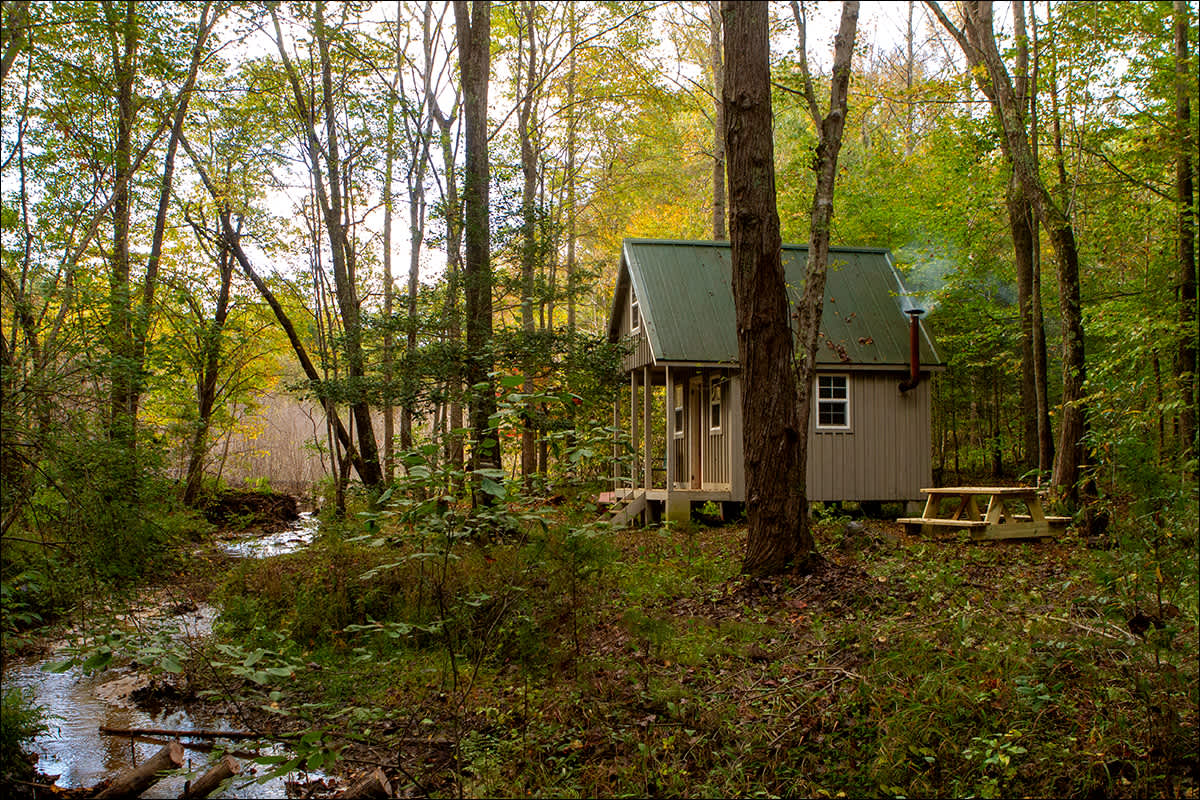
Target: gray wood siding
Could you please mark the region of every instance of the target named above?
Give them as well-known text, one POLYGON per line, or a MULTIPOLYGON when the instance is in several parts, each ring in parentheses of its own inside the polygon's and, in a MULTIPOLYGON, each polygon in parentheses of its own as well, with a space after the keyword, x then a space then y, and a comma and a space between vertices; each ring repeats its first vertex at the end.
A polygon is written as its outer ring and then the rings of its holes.
POLYGON ((927 379, 911 392, 901 393, 897 386, 903 375, 849 373, 850 430, 843 432, 815 431, 815 417, 809 421, 810 441, 807 469, 808 497, 814 501, 863 500, 915 500, 921 497, 920 488, 931 485, 930 426, 930 391, 927 379))
POLYGON ((720 372, 706 372, 701 419, 697 422, 703 426, 703 434, 705 438, 703 480, 703 488, 712 490, 729 489, 731 481, 729 435, 729 388, 727 383, 720 383, 714 387, 710 380, 714 376, 721 376, 720 372), (720 426, 716 431, 712 427, 711 410, 712 397, 710 392, 715 390, 720 393, 720 426))
MULTIPOLYGON (((925 378, 917 388, 905 394, 898 392, 901 373, 875 374, 853 372, 849 374, 851 429, 846 432, 816 432, 814 419, 809 421, 810 443, 807 467, 808 498, 813 501, 920 500, 920 488, 932 485, 931 458, 930 384, 925 378)), ((728 387, 730 406, 731 495, 734 500, 745 501, 745 479, 742 449, 741 392, 740 376, 734 374, 728 387)))

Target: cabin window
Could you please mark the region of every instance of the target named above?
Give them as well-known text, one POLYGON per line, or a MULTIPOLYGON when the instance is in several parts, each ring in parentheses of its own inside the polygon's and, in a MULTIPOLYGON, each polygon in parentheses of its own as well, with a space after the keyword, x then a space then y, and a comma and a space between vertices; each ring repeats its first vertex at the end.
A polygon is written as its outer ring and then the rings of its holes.
POLYGON ((637 333, 640 328, 640 313, 639 302, 634 288, 631 283, 630 288, 630 329, 631 333, 637 333))
POLYGON ((848 375, 819 375, 817 381, 817 414, 816 429, 821 430, 848 430, 850 426, 848 387, 848 375))
POLYGON ((673 432, 674 438, 683 438, 684 434, 684 405, 685 401, 684 388, 682 384, 675 384, 673 393, 674 415, 674 423, 673 432))
POLYGON ((710 380, 709 394, 710 420, 710 433, 720 433, 722 429, 722 383, 718 377, 714 376, 710 380))

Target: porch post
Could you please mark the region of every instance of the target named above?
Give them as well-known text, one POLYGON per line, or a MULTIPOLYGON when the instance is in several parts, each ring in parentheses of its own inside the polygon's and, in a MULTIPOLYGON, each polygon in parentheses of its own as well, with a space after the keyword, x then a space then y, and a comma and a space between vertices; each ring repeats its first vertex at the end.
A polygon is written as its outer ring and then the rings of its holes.
POLYGON ((618 394, 613 406, 613 424, 612 463, 614 495, 616 497, 620 489, 620 453, 619 440, 620 418, 620 399, 618 394))
MULTIPOLYGON (((690 500, 686 499, 686 494, 675 490, 676 475, 677 469, 674 430, 674 411, 675 405, 674 384, 669 366, 666 369, 666 383, 667 395, 666 410, 667 482, 664 515, 667 522, 687 522, 690 518, 690 500)), ((685 429, 684 446, 687 446, 686 430, 687 414, 685 409, 685 429)), ((687 387, 683 386, 684 402, 687 397, 687 387)))
POLYGON ((652 488, 653 479, 652 462, 652 432, 651 373, 651 367, 647 366, 643 370, 643 389, 642 430, 645 441, 643 467, 644 488, 648 491, 652 488))
POLYGON ((631 462, 630 467, 631 491, 636 489, 639 485, 638 475, 639 461, 638 455, 640 443, 638 419, 638 400, 637 395, 638 371, 634 369, 630 371, 631 385, 630 403, 631 441, 632 451, 630 455, 631 462))

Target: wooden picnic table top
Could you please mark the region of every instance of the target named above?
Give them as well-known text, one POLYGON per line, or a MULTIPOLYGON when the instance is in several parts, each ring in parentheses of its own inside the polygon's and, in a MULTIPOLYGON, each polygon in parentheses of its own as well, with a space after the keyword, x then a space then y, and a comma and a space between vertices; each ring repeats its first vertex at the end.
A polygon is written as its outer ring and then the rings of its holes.
POLYGON ((1038 493, 1040 490, 1035 487, 1012 486, 1002 487, 988 487, 960 486, 958 487, 940 487, 922 488, 921 492, 928 494, 963 495, 969 494, 976 495, 1029 495, 1038 493))

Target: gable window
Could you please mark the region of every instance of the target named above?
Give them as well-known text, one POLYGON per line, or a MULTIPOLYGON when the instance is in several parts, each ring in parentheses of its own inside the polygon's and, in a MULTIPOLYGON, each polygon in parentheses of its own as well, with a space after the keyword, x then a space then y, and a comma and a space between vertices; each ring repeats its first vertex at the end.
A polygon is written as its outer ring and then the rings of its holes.
POLYGON ((720 433, 722 429, 722 383, 717 376, 713 376, 710 380, 709 394, 710 420, 710 433, 720 433))
POLYGON ((850 424, 848 386, 848 375, 819 375, 817 379, 817 415, 816 426, 817 430, 849 430, 850 424))
POLYGON ((640 313, 639 302, 634 288, 631 283, 630 288, 630 329, 631 333, 637 333, 640 329, 640 313))

